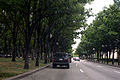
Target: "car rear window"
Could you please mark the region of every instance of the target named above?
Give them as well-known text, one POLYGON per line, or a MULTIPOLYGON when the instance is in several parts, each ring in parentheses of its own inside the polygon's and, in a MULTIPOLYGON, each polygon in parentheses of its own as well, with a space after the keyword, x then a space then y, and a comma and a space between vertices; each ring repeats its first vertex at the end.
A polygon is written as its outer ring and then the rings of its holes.
POLYGON ((54 57, 67 57, 68 56, 67 53, 56 53, 55 52, 54 57))

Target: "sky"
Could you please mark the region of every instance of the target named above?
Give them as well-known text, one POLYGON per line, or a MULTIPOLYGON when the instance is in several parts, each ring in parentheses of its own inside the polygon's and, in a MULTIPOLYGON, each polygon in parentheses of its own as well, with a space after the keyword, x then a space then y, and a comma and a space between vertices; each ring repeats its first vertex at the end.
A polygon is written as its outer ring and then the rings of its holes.
MULTIPOLYGON (((112 5, 114 3, 113 0, 95 0, 89 4, 86 4, 85 8, 87 9, 92 8, 92 12, 93 14, 97 14, 98 13, 104 9, 104 7, 109 7, 109 5, 112 5)), ((72 45, 74 51, 76 49, 80 42, 80 39, 74 39, 76 43, 77 44, 72 45)), ((95 18, 96 17, 91 17, 87 19, 87 24, 93 23, 92 22, 95 18)), ((81 35, 78 36, 81 37, 81 35)), ((79 30, 78 29, 78 31, 79 31, 79 30)))

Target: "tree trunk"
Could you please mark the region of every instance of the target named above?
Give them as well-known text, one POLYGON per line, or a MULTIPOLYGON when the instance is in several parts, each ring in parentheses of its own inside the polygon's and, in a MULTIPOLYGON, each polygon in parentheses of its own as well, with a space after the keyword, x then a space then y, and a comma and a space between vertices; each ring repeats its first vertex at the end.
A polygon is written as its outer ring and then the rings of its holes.
POLYGON ((4 57, 7 57, 7 41, 5 36, 4 45, 4 53, 6 56, 4 57))
POLYGON ((36 62, 35 66, 39 66, 39 45, 37 48, 36 58, 36 62))
POLYGON ((43 47, 41 43, 41 45, 40 56, 41 61, 43 58, 43 54, 42 56, 43 51, 43 47))
POLYGON ((103 62, 103 52, 102 54, 102 64, 103 62))
POLYGON ((47 44, 47 50, 48 58, 48 62, 50 62, 50 33, 48 33, 48 37, 47 44))
POLYGON ((112 61, 112 65, 114 65, 114 49, 113 52, 112 61))
POLYGON ((30 31, 32 31, 30 25, 30 2, 29 1, 26 2, 27 4, 26 3, 27 7, 27 14, 25 20, 26 27, 25 25, 26 29, 25 36, 25 53, 26 51, 25 56, 25 60, 24 69, 29 69, 29 48, 31 36, 32 32, 30 31))
POLYGON ((34 49, 32 49, 31 52, 31 60, 34 60, 34 49))
POLYGON ((118 50, 118 67, 120 64, 120 50, 118 50))
POLYGON ((109 54, 109 64, 111 61, 111 57, 110 59, 111 51, 110 49, 109 54))
POLYGON ((23 54, 22 55, 24 61, 25 59, 25 48, 22 49, 23 54))
POLYGON ((19 38, 19 47, 18 51, 19 49, 18 58, 20 58, 21 54, 20 55, 21 51, 21 40, 19 38))
POLYGON ((10 58, 12 54, 11 53, 11 39, 9 39, 9 52, 10 58))
POLYGON ((29 69, 29 50, 30 48, 29 47, 31 38, 30 37, 30 33, 27 33, 25 39, 26 43, 25 41, 25 60, 24 69, 29 69))
POLYGON ((40 34, 40 28, 38 26, 37 31, 37 49, 36 58, 36 62, 35 66, 39 66, 39 53, 40 45, 39 47, 40 43, 39 44, 40 40, 40 36, 39 38, 40 34))
POLYGON ((29 69, 29 59, 28 55, 29 57, 28 50, 29 49, 24 50, 26 51, 25 56, 25 60, 24 69, 29 69))
POLYGON ((17 61, 15 60, 16 56, 16 39, 17 35, 16 28, 16 23, 14 22, 13 30, 12 34, 13 38, 13 49, 12 58, 12 62, 17 61))
POLYGON ((107 65, 109 63, 108 56, 108 51, 107 54, 107 65))
POLYGON ((12 58, 12 62, 15 62, 16 60, 16 41, 14 37, 13 39, 13 47, 12 58))
POLYGON ((97 49, 97 60, 99 63, 99 51, 97 49))
POLYGON ((34 32, 34 41, 32 50, 31 55, 32 58, 30 59, 34 60, 34 54, 35 50, 36 38, 36 32, 34 32))
POLYGON ((102 55, 100 50, 100 64, 102 59, 101 60, 102 55))
POLYGON ((47 64, 47 57, 46 46, 44 42, 44 44, 44 64, 47 64))
POLYGON ((49 43, 48 41, 47 46, 47 50, 48 58, 48 62, 50 62, 50 52, 49 48, 50 50, 49 43))

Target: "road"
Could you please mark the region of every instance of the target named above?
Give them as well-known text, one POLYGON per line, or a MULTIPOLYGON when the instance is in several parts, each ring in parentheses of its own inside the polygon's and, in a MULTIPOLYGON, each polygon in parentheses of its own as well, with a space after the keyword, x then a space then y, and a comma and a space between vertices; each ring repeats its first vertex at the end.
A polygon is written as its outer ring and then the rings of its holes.
POLYGON ((118 68, 106 65, 96 63, 90 62, 83 60, 79 61, 81 62, 75 61, 73 61, 70 65, 70 69, 67 69, 63 67, 64 68, 57 68, 53 69, 52 66, 49 67, 45 69, 35 73, 26 77, 22 79, 19 80, 120 80, 120 68, 118 68))

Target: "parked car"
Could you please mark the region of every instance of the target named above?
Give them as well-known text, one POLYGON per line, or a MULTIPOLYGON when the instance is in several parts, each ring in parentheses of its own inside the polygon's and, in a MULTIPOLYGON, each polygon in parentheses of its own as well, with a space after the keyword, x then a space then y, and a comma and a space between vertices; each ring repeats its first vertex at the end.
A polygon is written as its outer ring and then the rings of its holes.
POLYGON ((52 64, 53 68, 57 67, 57 65, 63 66, 67 66, 68 70, 69 68, 69 58, 68 53, 62 52, 57 52, 55 53, 54 53, 52 61, 53 61, 52 64))

